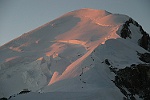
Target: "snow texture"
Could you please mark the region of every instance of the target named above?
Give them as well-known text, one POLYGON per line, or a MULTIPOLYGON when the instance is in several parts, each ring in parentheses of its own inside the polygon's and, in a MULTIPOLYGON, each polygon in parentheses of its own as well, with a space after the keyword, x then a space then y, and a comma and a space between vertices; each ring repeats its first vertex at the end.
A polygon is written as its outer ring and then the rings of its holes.
POLYGON ((123 39, 119 34, 123 24, 131 17, 119 14, 112 14, 104 10, 99 10, 89 9, 83 8, 85 9, 76 10, 68 13, 36 29, 24 34, 19 37, 0 47, 0 97, 8 97, 18 93, 24 89, 28 89, 32 91, 31 93, 16 96, 11 98, 10 100, 51 100, 121 100, 124 96, 111 80, 115 79, 114 78, 114 73, 111 72, 108 65, 103 63, 107 58, 111 64, 119 69, 119 68, 123 68, 132 64, 138 64, 143 62, 138 59, 137 51, 141 53, 148 52, 142 48, 138 45, 138 41, 142 36, 140 33, 139 28, 132 24, 130 25, 130 29, 132 34, 132 38, 123 39))

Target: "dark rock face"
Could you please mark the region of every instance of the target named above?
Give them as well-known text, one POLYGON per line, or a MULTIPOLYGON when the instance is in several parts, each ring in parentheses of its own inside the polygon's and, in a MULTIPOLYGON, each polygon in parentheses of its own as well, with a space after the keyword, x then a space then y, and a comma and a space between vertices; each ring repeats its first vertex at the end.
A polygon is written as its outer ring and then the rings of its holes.
POLYGON ((125 96, 124 98, 123 96, 123 100, 136 100, 135 95, 136 95, 140 96, 138 97, 144 100, 150 100, 150 54, 148 53, 140 54, 139 52, 138 56, 139 54, 142 60, 147 62, 147 64, 137 64, 139 65, 134 64, 130 65, 132 66, 126 67, 124 69, 120 69, 116 68, 110 64, 112 63, 107 59, 105 59, 104 63, 109 66, 110 71, 114 73, 116 74, 114 75, 116 75, 114 80, 112 80, 114 83, 120 90, 125 96))
POLYGON ((149 51, 150 51, 150 38, 149 34, 144 31, 142 27, 143 26, 139 26, 141 34, 144 35, 140 38, 142 39, 139 39, 139 45, 145 49, 149 51))
POLYGON ((105 59, 105 64, 110 65, 111 65, 109 61, 107 60, 109 59, 105 59))
POLYGON ((129 21, 126 21, 125 24, 124 23, 121 31, 121 37, 125 39, 128 37, 131 38, 130 34, 131 36, 131 30, 130 32, 129 25, 130 27, 129 23, 132 23, 132 19, 129 19, 129 21))
POLYGON ((139 57, 140 55, 139 59, 144 62, 149 63, 150 63, 150 53, 146 53, 142 54, 138 53, 139 57))
POLYGON ((113 81, 115 84, 126 97, 127 99, 132 100, 137 100, 134 97, 135 94, 139 95, 139 97, 145 100, 150 100, 150 64, 140 64, 138 65, 132 65, 129 67, 127 67, 123 69, 119 69, 117 72, 116 77, 115 75, 115 80, 113 81), (127 91, 126 92, 126 88, 130 93, 129 95, 127 91))
POLYGON ((0 98, 0 100, 9 100, 7 98, 3 97, 4 98, 0 98))
POLYGON ((144 32, 143 35, 139 41, 140 41, 140 44, 139 45, 145 49, 149 51, 150 51, 150 46, 149 48, 150 44, 150 39, 149 35, 144 32))
POLYGON ((125 39, 128 37, 129 38, 133 38, 131 36, 131 32, 129 28, 130 24, 132 24, 138 27, 139 27, 140 31, 142 35, 142 37, 138 40, 140 41, 137 41, 140 46, 145 49, 149 51, 150 51, 150 38, 149 34, 144 31, 141 25, 140 25, 135 21, 131 18, 129 18, 129 20, 124 23, 121 31, 121 37, 125 39))

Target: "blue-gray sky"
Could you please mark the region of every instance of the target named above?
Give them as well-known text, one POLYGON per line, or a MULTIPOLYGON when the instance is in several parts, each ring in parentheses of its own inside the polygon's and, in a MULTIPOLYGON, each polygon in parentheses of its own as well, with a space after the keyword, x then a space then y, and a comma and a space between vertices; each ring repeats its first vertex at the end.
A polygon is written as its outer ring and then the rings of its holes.
POLYGON ((150 33, 150 11, 149 3, 150 5, 150 0, 0 0, 0 45, 2 45, 7 42, 19 36, 44 24, 55 19, 56 18, 66 13, 77 9, 84 8, 102 9, 108 11, 112 13, 116 13, 125 14, 131 17, 139 23, 143 28, 146 32, 150 33))

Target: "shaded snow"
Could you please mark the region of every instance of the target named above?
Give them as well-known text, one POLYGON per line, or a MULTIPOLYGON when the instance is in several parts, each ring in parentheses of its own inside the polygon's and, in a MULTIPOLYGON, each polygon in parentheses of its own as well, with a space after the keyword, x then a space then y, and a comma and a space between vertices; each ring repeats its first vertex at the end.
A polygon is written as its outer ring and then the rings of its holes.
POLYGON ((28 89, 34 92, 40 91, 43 94, 34 93, 30 93, 26 95, 21 95, 11 99, 12 100, 20 100, 20 98, 25 98, 21 100, 29 100, 34 98, 37 100, 46 100, 50 99, 57 100, 99 100, 120 100, 123 98, 123 94, 120 91, 114 84, 112 81, 114 78, 114 74, 110 71, 109 66, 104 63, 105 59, 108 59, 112 65, 118 68, 123 68, 132 64, 137 64, 142 63, 138 58, 137 51, 141 53, 148 52, 142 48, 138 46, 137 42, 140 37, 141 39, 139 28, 133 25, 130 25, 130 29, 132 34, 133 39, 125 39, 121 38, 119 33, 125 21, 129 19, 129 17, 125 15, 113 14, 103 10, 83 9, 70 12, 38 28, 23 35, 1 47, 0 48, 0 90, 0 97, 8 97, 11 95, 19 93, 22 89, 28 89))
POLYGON ((26 95, 22 95, 15 97, 17 98, 12 98, 9 100, 52 100, 50 99, 55 100, 119 100, 123 98, 121 96, 117 96, 117 94, 113 93, 114 90, 111 90, 112 92, 108 92, 110 96, 108 96, 107 92, 98 91, 96 90, 97 91, 85 92, 53 92, 41 94, 39 93, 30 93, 26 95))

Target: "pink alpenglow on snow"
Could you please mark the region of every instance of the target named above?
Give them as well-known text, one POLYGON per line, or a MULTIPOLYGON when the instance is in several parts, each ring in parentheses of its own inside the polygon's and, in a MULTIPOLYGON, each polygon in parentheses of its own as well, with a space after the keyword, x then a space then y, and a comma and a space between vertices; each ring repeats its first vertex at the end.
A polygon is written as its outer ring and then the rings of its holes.
MULTIPOLYGON (((36 29, 24 34, 10 42, 0 47, 0 97, 8 97, 15 94, 19 93, 21 90, 26 89, 33 91, 27 94, 15 96, 9 100, 20 100, 21 97, 24 100, 42 100, 40 99, 47 100, 51 99, 56 100, 123 100, 124 95, 114 83, 115 74, 111 72, 109 66, 103 62, 107 59, 111 65, 119 69, 124 68, 132 64, 136 64, 143 63, 139 58, 136 52, 144 53, 148 51, 139 46, 138 41, 142 36, 140 31, 140 27, 130 23, 128 28, 129 28, 131 33, 129 37, 122 38, 121 34, 123 27, 124 23, 130 19, 128 16, 119 14, 113 14, 104 10, 96 10, 92 9, 84 8, 67 13, 60 17, 52 21, 47 23, 36 29), (42 92, 40 94, 35 92, 42 92)), ((137 95, 136 99, 139 99, 137 95)))

